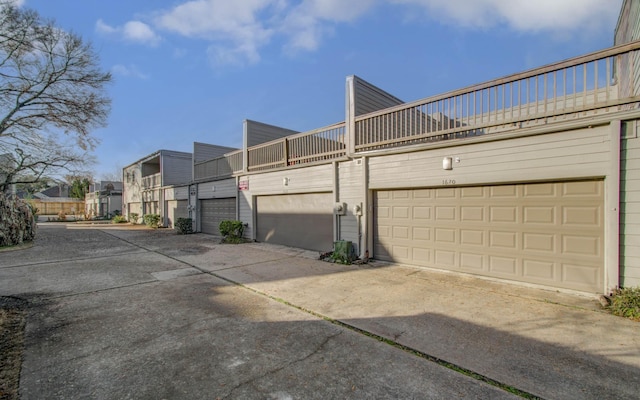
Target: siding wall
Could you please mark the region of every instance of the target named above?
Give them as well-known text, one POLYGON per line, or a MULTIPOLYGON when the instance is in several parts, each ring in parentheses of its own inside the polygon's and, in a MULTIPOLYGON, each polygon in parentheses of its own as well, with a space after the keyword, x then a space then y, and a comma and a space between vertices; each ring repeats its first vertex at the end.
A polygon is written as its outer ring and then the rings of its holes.
MULTIPOLYGON (((617 45, 631 42, 636 40, 640 40, 640 2, 636 0, 625 0, 623 3, 617 26, 615 31, 614 44, 617 45)), ((623 64, 618 72, 620 81, 620 97, 640 96, 640 51, 636 51, 631 57, 623 57, 623 64)))
POLYGON ((417 152, 378 157, 372 157, 369 161, 369 189, 388 188, 435 187, 451 185, 468 185, 562 179, 600 177, 605 175, 610 162, 609 149, 609 125, 557 133, 473 144, 464 146, 435 149, 427 152, 417 152), (460 162, 453 162, 453 170, 447 171, 442 169, 442 161, 444 157, 459 158, 460 162))
POLYGON ((253 206, 253 199, 249 190, 243 190, 238 192, 238 220, 248 224, 245 228, 244 232, 244 236, 247 238, 255 239, 254 233, 253 206))
MULTIPOLYGON (((339 239, 353 242, 356 248, 358 254, 362 254, 359 244, 358 219, 352 210, 355 205, 361 204, 363 208, 366 208, 365 189, 365 167, 363 158, 350 161, 338 163, 338 180, 339 184, 338 197, 338 201, 347 204, 347 210, 346 215, 339 217, 339 239)), ((361 220, 366 217, 364 212, 361 220)))
POLYGON ((355 109, 355 116, 377 111, 404 103, 403 101, 383 90, 375 86, 356 76, 351 76, 347 78, 347 91, 349 91, 349 85, 352 84, 353 86, 355 109))
POLYGON ((194 142, 193 153, 193 162, 196 163, 213 159, 222 156, 227 153, 237 150, 237 149, 229 147, 215 145, 209 144, 204 143, 194 142))
POLYGON ((164 151, 161 152, 162 162, 161 160, 163 178, 162 181, 162 185, 166 186, 184 184, 191 181, 192 171, 192 157, 191 153, 164 151))
POLYGON ((235 178, 230 178, 228 179, 203 183, 198 184, 198 199, 225 198, 236 197, 237 193, 236 184, 235 178))
POLYGON ((174 199, 177 200, 188 200, 189 194, 189 187, 187 186, 181 186, 179 187, 175 187, 174 190, 174 199))
POLYGON ((640 128, 640 120, 626 122, 626 138, 621 141, 621 178, 620 209, 620 262, 621 286, 625 287, 640 286, 640 140, 637 136, 640 128))

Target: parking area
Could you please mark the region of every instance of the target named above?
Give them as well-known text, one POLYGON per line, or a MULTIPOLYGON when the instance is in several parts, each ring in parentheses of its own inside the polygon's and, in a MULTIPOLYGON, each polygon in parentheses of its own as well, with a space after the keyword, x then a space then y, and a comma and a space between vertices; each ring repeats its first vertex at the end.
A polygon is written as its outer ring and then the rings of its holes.
POLYGON ((125 226, 87 226, 71 224, 41 224, 35 245, 21 250, 0 253, 0 296, 25 300, 27 311, 20 389, 21 399, 60 398, 241 398, 245 399, 350 398, 505 398, 536 396, 543 398, 636 398, 640 388, 640 324, 603 313, 595 299, 591 298, 387 263, 348 266, 317 261, 317 253, 258 243, 223 246, 215 236, 201 234, 181 236, 167 230, 132 229, 125 226))

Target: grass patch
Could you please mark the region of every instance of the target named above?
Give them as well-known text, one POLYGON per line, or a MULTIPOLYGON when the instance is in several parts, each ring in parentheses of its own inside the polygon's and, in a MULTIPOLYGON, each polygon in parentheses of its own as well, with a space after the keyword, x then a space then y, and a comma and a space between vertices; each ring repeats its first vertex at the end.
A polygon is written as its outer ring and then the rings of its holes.
POLYGON ((625 288, 616 290, 611 297, 611 303, 608 308, 611 313, 618 316, 631 319, 635 321, 640 321, 640 287, 633 288, 625 288))

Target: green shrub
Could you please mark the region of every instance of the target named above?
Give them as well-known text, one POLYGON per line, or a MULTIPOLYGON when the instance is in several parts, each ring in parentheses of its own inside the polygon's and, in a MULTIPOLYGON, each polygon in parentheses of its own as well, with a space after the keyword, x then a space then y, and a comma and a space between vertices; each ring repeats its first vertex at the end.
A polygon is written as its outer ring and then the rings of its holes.
POLYGON ((115 224, 122 223, 126 223, 127 221, 126 217, 125 217, 121 215, 117 215, 113 217, 111 221, 115 224))
POLYGON ((223 242, 228 243, 240 243, 244 242, 243 236, 244 230, 244 225, 241 221, 233 220, 225 220, 220 222, 219 227, 220 234, 223 236, 223 242))
POLYGON ((154 229, 159 227, 160 221, 160 215, 156 214, 145 214, 143 217, 143 221, 145 225, 154 229))
POLYGON ((138 223, 139 215, 138 213, 130 213, 129 216, 129 222, 133 223, 131 224, 136 224, 138 223))
POLYGON ((615 315, 640 321, 640 287, 636 287, 634 288, 625 288, 616 290, 613 294, 609 308, 610 311, 615 315))
POLYGON ((176 230, 178 234, 189 234, 193 233, 192 224, 192 219, 190 218, 184 218, 180 217, 182 218, 178 218, 175 224, 175 230, 176 230))

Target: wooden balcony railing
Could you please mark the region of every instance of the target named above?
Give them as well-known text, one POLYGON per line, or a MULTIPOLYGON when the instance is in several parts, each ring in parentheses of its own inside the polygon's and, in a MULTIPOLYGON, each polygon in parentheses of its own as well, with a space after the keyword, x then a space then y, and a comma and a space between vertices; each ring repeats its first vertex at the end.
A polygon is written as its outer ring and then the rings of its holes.
POLYGON ((346 155, 345 132, 345 123, 339 123, 326 127, 290 136, 248 148, 248 171, 258 171, 312 163, 326 162, 346 155))
POLYGON ((444 94, 360 116, 355 118, 354 147, 356 152, 479 135, 575 117, 579 115, 591 115, 637 107, 640 102, 640 84, 631 72, 640 69, 640 52, 640 40, 597 52, 444 94))
POLYGON ((238 150, 213 159, 198 163, 194 165, 194 180, 217 178, 224 178, 232 176, 235 173, 242 171, 242 150, 238 150))

